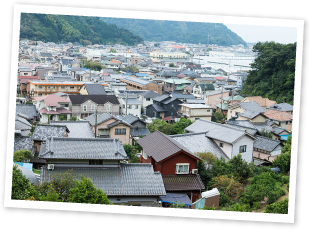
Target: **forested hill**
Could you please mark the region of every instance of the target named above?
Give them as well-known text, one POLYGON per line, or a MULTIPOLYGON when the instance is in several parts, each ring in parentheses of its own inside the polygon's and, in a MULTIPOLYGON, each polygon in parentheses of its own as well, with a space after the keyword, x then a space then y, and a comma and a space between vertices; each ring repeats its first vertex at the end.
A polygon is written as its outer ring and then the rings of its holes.
POLYGON ((39 14, 21 13, 21 21, 20 38, 35 40, 39 40, 47 42, 53 42, 57 43, 62 41, 65 42, 79 42, 84 45, 93 44, 106 44, 110 43, 114 44, 116 43, 120 44, 133 45, 143 43, 143 39, 141 37, 134 34, 128 30, 122 28, 118 28, 116 25, 108 24, 96 17, 76 16, 45 14, 39 14))
POLYGON ((283 102, 293 104, 294 94, 295 68, 296 47, 296 43, 292 44, 283 44, 272 42, 267 42, 263 43, 259 42, 253 48, 253 52, 255 52, 259 55, 251 65, 252 70, 250 71, 242 90, 241 93, 247 96, 258 96, 267 97, 272 100, 276 100, 278 104, 283 102))
POLYGON ((187 22, 155 20, 136 19, 110 18, 104 17, 100 19, 108 23, 114 24, 118 26, 129 30, 135 34, 139 35, 146 41, 154 41, 158 42, 163 41, 173 41, 182 43, 205 44, 215 44, 223 46, 226 46, 242 44, 246 46, 246 44, 244 40, 225 26, 224 24, 218 23, 187 22))

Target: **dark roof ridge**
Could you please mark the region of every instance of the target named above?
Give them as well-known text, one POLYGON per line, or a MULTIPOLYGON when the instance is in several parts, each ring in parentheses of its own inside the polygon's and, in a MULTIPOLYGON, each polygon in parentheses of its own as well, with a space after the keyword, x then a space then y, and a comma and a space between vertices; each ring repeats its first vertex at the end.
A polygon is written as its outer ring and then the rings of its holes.
MULTIPOLYGON (((66 127, 67 129, 66 125, 59 125, 45 124, 38 124, 35 126, 45 126, 58 127, 66 127)), ((54 121, 57 122, 59 121, 54 121)))
POLYGON ((267 139, 273 141, 280 143, 282 142, 279 140, 277 140, 263 136, 257 135, 255 137, 267 139))
MULTIPOLYGON (((203 119, 199 119, 199 121, 201 121, 209 123, 211 122, 219 126, 227 128, 234 130, 236 130, 243 131, 237 128, 235 129, 228 126, 226 126, 223 124, 217 123, 212 121, 208 121, 203 119)), ((206 131, 205 133, 207 133, 206 131)))
MULTIPOLYGON (((84 141, 112 141, 116 140, 114 141, 119 141, 119 138, 84 138, 68 137, 52 137, 54 138, 52 139, 57 140, 64 140, 68 141, 69 140, 84 141)), ((48 136, 48 140, 50 138, 53 138, 48 136)))
POLYGON ((173 137, 171 138, 176 137, 186 136, 195 135, 206 134, 206 132, 199 132, 195 133, 187 133, 183 134, 169 135, 169 137, 173 137))

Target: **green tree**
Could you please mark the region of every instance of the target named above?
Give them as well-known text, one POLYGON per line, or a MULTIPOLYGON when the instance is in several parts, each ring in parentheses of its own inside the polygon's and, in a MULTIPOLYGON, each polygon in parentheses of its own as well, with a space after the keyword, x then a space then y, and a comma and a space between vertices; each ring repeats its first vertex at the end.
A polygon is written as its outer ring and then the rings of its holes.
POLYGON ((223 118, 224 118, 223 113, 220 111, 216 111, 212 117, 211 120, 214 122, 221 123, 223 118))
POLYGON ((152 133, 158 130, 163 133, 167 135, 171 135, 175 134, 173 130, 174 127, 173 124, 170 124, 163 120, 159 119, 154 119, 152 123, 147 125, 148 130, 149 128, 150 133, 152 133))
POLYGON ((269 205, 267 205, 265 210, 264 213, 269 213, 284 214, 288 214, 288 200, 286 197, 285 199, 276 203, 273 203, 269 205))
POLYGON ((77 121, 77 117, 71 116, 69 120, 70 121, 77 121))
POLYGON ((116 53, 116 50, 112 48, 110 49, 110 53, 116 53))
POLYGON ((20 200, 31 199, 31 197, 36 197, 36 191, 33 185, 32 185, 27 177, 23 175, 22 171, 19 169, 18 169, 17 165, 14 165, 13 168, 12 182, 11 199, 20 200))
POLYGON ((277 156, 275 160, 273 161, 272 165, 274 166, 278 166, 283 174, 288 172, 289 170, 290 172, 291 154, 291 141, 292 137, 290 136, 289 136, 287 141, 282 149, 281 154, 277 156))
POLYGON ((211 169, 211 167, 213 164, 217 159, 217 157, 213 154, 210 152, 204 151, 206 152, 200 152, 194 153, 198 156, 205 162, 206 166, 207 169, 211 169))
POLYGON ((185 119, 187 118, 182 116, 179 121, 174 124, 173 126, 173 130, 174 134, 181 134, 185 133, 184 129, 192 124, 192 121, 189 119, 185 119))
POLYGON ((231 199, 236 200, 239 196, 242 191, 243 191, 242 184, 237 181, 236 180, 225 175, 221 176, 212 178, 213 186, 215 188, 217 188, 222 191, 231 199))
POLYGON ((293 104, 294 94, 295 69, 296 47, 296 43, 292 44, 283 44, 272 42, 259 42, 254 45, 253 50, 257 55, 254 61, 251 65, 251 69, 240 93, 246 96, 255 96, 259 95, 263 97, 268 97, 269 99, 277 101, 277 103, 282 103, 284 99, 288 103, 293 104))
POLYGON ((101 71, 103 69, 103 65, 97 62, 89 61, 87 61, 85 65, 82 67, 97 71, 101 71))
POLYGON ((34 157, 33 156, 31 152, 32 151, 26 150, 17 150, 19 151, 15 151, 13 155, 13 161, 16 162, 23 162, 33 160, 34 157))
POLYGON ((169 66, 170 67, 176 67, 174 63, 170 63, 169 66))
POLYGON ((75 185, 75 187, 71 188, 70 191, 68 202, 78 203, 99 204, 112 204, 107 197, 107 196, 101 189, 97 189, 94 185, 91 179, 81 176, 81 180, 76 180, 75 185))
POLYGON ((271 131, 267 131, 264 127, 261 132, 262 136, 269 138, 272 138, 272 134, 271 131))

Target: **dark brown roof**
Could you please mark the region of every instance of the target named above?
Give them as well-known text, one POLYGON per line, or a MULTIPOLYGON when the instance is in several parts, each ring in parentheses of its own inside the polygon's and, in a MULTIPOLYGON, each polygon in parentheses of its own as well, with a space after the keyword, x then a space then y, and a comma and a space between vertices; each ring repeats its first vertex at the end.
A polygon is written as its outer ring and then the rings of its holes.
POLYGON ((181 144, 175 140, 164 134, 159 131, 156 131, 152 133, 137 141, 139 145, 143 148, 147 155, 153 158, 156 162, 160 162, 173 155, 183 150, 185 152, 197 160, 200 160, 200 158, 192 153, 191 151, 181 144))
POLYGON ((205 187, 199 175, 197 174, 188 174, 184 175, 164 175, 162 176, 164 184, 166 191, 179 191, 196 190, 200 190, 205 189, 205 187))
POLYGON ((69 95, 69 97, 73 105, 80 104, 84 103, 85 101, 90 100, 96 103, 102 105, 100 104, 104 104, 108 102, 109 102, 113 104, 119 104, 119 102, 115 95, 69 95))

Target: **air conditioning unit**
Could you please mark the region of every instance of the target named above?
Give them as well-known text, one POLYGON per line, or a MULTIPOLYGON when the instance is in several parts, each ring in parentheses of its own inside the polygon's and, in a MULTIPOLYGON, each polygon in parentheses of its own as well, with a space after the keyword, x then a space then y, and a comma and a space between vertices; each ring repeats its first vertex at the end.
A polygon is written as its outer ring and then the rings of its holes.
POLYGON ((54 164, 48 164, 47 169, 50 170, 54 170, 54 164))
POLYGON ((198 174, 198 169, 192 169, 192 174, 198 174))

